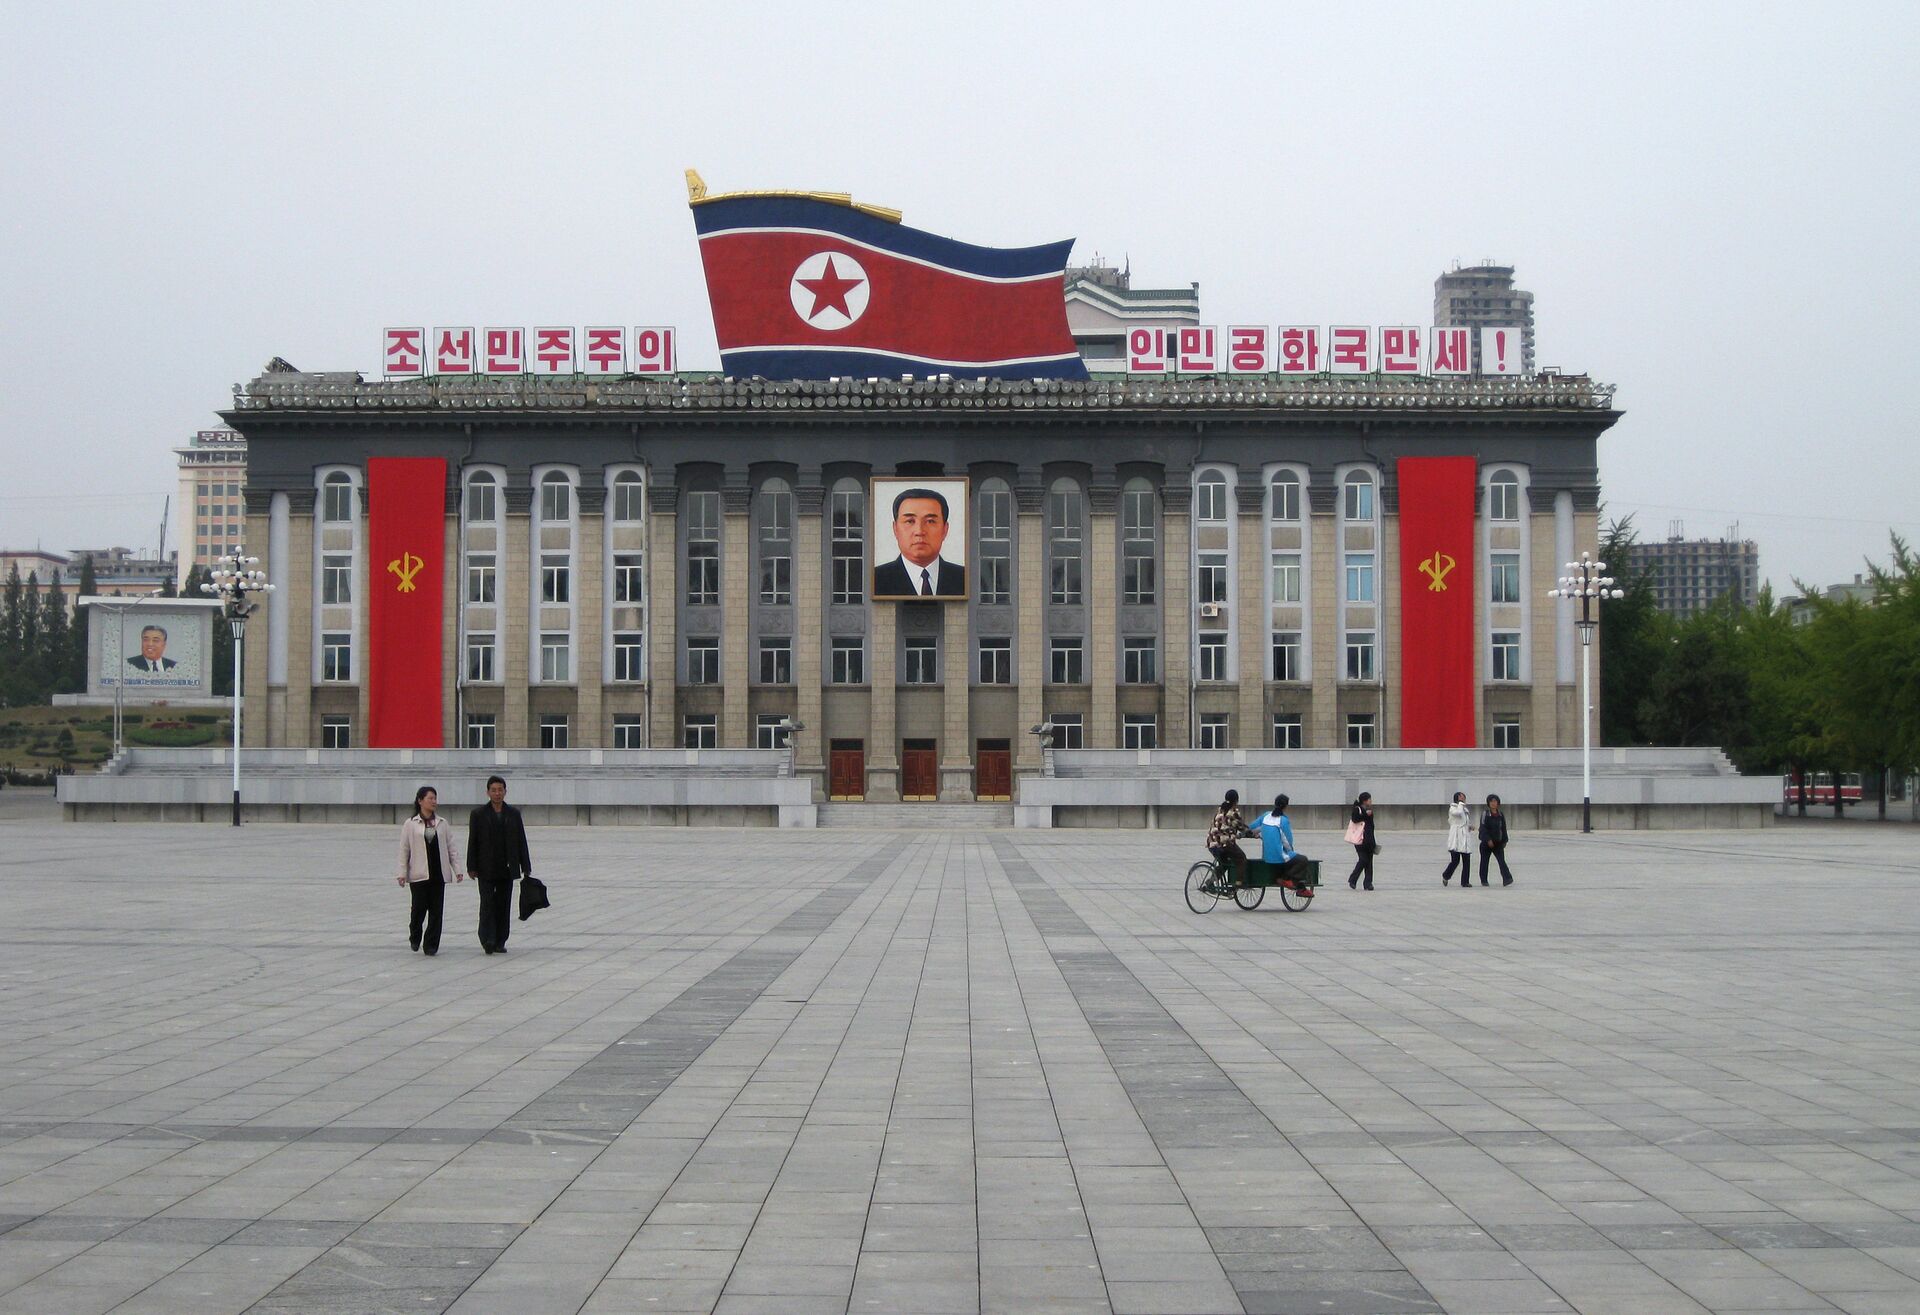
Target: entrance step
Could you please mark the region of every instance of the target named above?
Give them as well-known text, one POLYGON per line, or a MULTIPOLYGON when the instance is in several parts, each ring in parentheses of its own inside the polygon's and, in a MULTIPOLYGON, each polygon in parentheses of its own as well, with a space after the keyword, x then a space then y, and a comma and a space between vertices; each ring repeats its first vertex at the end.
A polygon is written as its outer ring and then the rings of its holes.
POLYGON ((947 803, 931 802, 888 804, 853 802, 831 802, 818 805, 817 826, 823 828, 886 830, 960 830, 1010 828, 1015 824, 1013 803, 947 803))

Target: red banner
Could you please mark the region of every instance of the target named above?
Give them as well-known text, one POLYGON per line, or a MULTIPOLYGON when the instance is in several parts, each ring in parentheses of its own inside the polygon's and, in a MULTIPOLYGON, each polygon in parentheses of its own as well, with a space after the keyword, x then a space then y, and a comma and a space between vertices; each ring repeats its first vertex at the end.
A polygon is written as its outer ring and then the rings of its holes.
POLYGON ((367 556, 369 639, 365 673, 369 696, 368 748, 443 748, 442 695, 443 549, 447 463, 441 458, 372 458, 368 464, 369 551, 367 556))
POLYGON ((1475 747, 1474 684, 1478 643, 1474 627, 1474 531, 1476 463, 1472 457, 1403 458, 1397 464, 1401 594, 1402 747, 1438 748, 1475 747))

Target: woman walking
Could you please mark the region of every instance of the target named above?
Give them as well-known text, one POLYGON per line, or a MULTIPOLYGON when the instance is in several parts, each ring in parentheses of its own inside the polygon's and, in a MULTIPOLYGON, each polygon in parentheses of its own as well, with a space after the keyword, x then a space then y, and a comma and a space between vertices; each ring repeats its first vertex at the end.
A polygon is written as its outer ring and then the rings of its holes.
POLYGON ((412 949, 430 956, 437 954, 441 936, 446 872, 453 872, 456 883, 464 878, 455 846, 453 827, 437 819, 437 792, 428 785, 417 790, 413 814, 403 823, 399 860, 398 883, 409 888, 411 899, 409 938, 412 949))
POLYGON ((1373 891, 1373 858, 1379 847, 1375 838, 1374 818, 1370 792, 1362 792, 1352 807, 1349 826, 1346 833, 1347 840, 1354 845, 1358 858, 1348 882, 1350 888, 1360 887, 1364 876, 1364 890, 1373 891))
POLYGON ((1490 793, 1479 825, 1480 881, 1483 888, 1488 885, 1489 858, 1497 861, 1503 878, 1503 887, 1513 885, 1513 878, 1504 855, 1508 840, 1508 831, 1499 795, 1490 793))
POLYGON ((1470 883, 1473 842, 1471 814, 1464 792, 1455 791, 1449 809, 1449 821, 1448 838, 1449 862, 1443 874, 1443 886, 1447 886, 1457 865, 1461 875, 1461 888, 1466 889, 1470 883))

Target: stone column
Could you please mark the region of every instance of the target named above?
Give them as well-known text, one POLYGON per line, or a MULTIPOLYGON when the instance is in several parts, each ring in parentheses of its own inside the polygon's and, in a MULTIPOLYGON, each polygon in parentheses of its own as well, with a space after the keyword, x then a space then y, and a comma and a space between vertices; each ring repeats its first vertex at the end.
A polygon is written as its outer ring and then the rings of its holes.
POLYGON ((969 604, 963 600, 941 603, 943 642, 941 678, 943 697, 939 799, 943 802, 972 802, 975 798, 970 720, 970 657, 969 604))
POLYGON ((1119 566, 1117 532, 1118 487, 1110 477, 1097 475, 1088 490, 1090 525, 1088 569, 1089 598, 1089 674, 1091 689, 1091 711, 1088 743, 1089 748, 1114 748, 1120 745, 1117 708, 1118 606, 1119 566))
MULTIPOLYGON (((242 746, 266 746, 273 742, 268 711, 273 701, 269 692, 270 611, 266 606, 258 608, 245 628, 242 655, 242 746)), ((261 557, 265 564, 270 540, 270 491, 262 489, 249 491, 245 505, 243 548, 248 554, 261 557)), ((217 627, 227 626, 226 618, 216 613, 213 624, 217 627)), ((273 595, 266 595, 270 607, 273 595)))
POLYGON ((900 800, 900 769, 897 741, 896 625, 898 603, 873 603, 869 613, 869 669, 870 691, 869 740, 866 761, 867 770, 866 801, 897 804, 900 800))
POLYGON ((574 546, 574 584, 572 604, 576 653, 575 670, 576 694, 572 746, 579 748, 607 747, 612 735, 602 707, 606 664, 605 634, 606 602, 605 542, 607 490, 603 484, 590 484, 583 480, 579 488, 574 546))
POLYGON ((1329 476, 1324 484, 1316 474, 1306 489, 1309 505, 1310 599, 1312 647, 1308 660, 1312 683, 1310 695, 1310 723, 1303 731, 1306 747, 1337 748, 1345 745, 1338 723, 1338 688, 1342 659, 1341 592, 1343 579, 1338 542, 1338 487, 1329 476))
POLYGON ((1163 492, 1161 573, 1163 608, 1163 720, 1166 731, 1161 743, 1172 748, 1190 748, 1193 734, 1190 720, 1195 622, 1191 597, 1192 570, 1190 472, 1170 472, 1163 492))
MULTIPOLYGON (((1551 720, 1534 731, 1531 742, 1535 745, 1565 746, 1578 743, 1578 727, 1570 720, 1571 710, 1576 704, 1579 656, 1575 605, 1571 599, 1551 600, 1555 621, 1555 712, 1551 720)), ((1562 489, 1553 495, 1554 531, 1552 553, 1533 569, 1531 587, 1542 593, 1548 588, 1556 587, 1564 563, 1575 560, 1575 521, 1573 492, 1562 489)))
POLYGON ((1236 542, 1238 562, 1236 594, 1232 601, 1237 647, 1237 724, 1229 743, 1236 748, 1260 748, 1266 744, 1265 682, 1272 625, 1272 609, 1268 600, 1267 579, 1270 570, 1271 538, 1265 515, 1265 481, 1261 469, 1254 467, 1240 470, 1235 492, 1238 515, 1236 542))
POLYGON ((811 780, 814 799, 824 799, 826 733, 823 692, 824 656, 827 643, 825 598, 823 588, 823 516, 826 493, 818 470, 802 469, 795 488, 795 524, 793 588, 794 625, 794 678, 796 685, 796 719, 803 727, 795 744, 795 771, 811 780))
POLYGON ((719 745, 724 748, 751 748, 754 743, 749 714, 750 685, 754 661, 749 596, 752 585, 752 550, 749 521, 752 491, 742 472, 728 472, 721 491, 723 519, 721 594, 722 614, 721 664, 722 706, 719 728, 719 745))
POLYGON ((665 748, 681 746, 676 701, 677 659, 678 546, 676 537, 678 488, 673 484, 650 475, 648 486, 649 513, 646 558, 649 736, 649 747, 665 748))
POLYGON ((533 564, 531 508, 534 489, 528 484, 516 484, 510 479, 503 491, 505 521, 496 560, 496 589, 500 604, 500 633, 498 657, 503 684, 503 711, 496 732, 497 748, 522 748, 538 742, 530 727, 529 700, 532 656, 531 587, 533 564))
POLYGON ((287 714, 289 674, 289 632, 288 599, 289 573, 292 569, 291 542, 291 502, 286 491, 272 491, 268 496, 268 534, 262 565, 275 589, 266 598, 260 614, 266 651, 265 706, 267 745, 289 744, 287 714))
POLYGON ((1045 486, 1036 478, 1031 482, 1021 481, 1014 490, 1017 511, 1015 600, 1017 612, 1015 651, 1017 700, 1016 769, 1020 774, 1038 773, 1043 767, 1041 738, 1025 733, 1044 719, 1045 634, 1044 609, 1047 585, 1044 569, 1044 523, 1045 486))
POLYGON ((1530 660, 1528 670, 1531 692, 1527 717, 1522 729, 1522 743, 1530 747, 1557 744, 1557 670, 1562 660, 1557 649, 1561 602, 1545 597, 1559 576, 1558 563, 1566 559, 1555 556, 1556 506, 1564 494, 1530 487, 1528 493, 1527 543, 1523 555, 1520 588, 1526 611, 1530 660))

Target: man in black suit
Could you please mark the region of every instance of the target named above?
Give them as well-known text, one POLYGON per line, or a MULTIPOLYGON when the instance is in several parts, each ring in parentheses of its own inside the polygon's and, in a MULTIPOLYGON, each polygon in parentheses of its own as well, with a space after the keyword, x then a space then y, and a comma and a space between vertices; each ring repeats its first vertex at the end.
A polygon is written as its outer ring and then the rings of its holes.
POLYGON ((176 661, 164 656, 168 635, 164 629, 156 625, 149 625, 143 628, 140 638, 141 654, 127 657, 126 664, 135 671, 158 674, 174 670, 177 665, 176 661))
POLYGON ((901 556, 874 569, 872 594, 877 598, 917 596, 964 599, 967 595, 965 567, 943 559, 939 554, 950 528, 947 499, 940 492, 925 488, 908 488, 895 497, 893 505, 893 531, 901 556))
POLYGON ((521 812, 505 803, 506 783, 500 775, 489 776, 486 788, 488 803, 471 811, 468 846, 468 872, 480 885, 478 936, 485 953, 505 952, 511 921, 514 879, 531 875, 531 859, 521 812))

